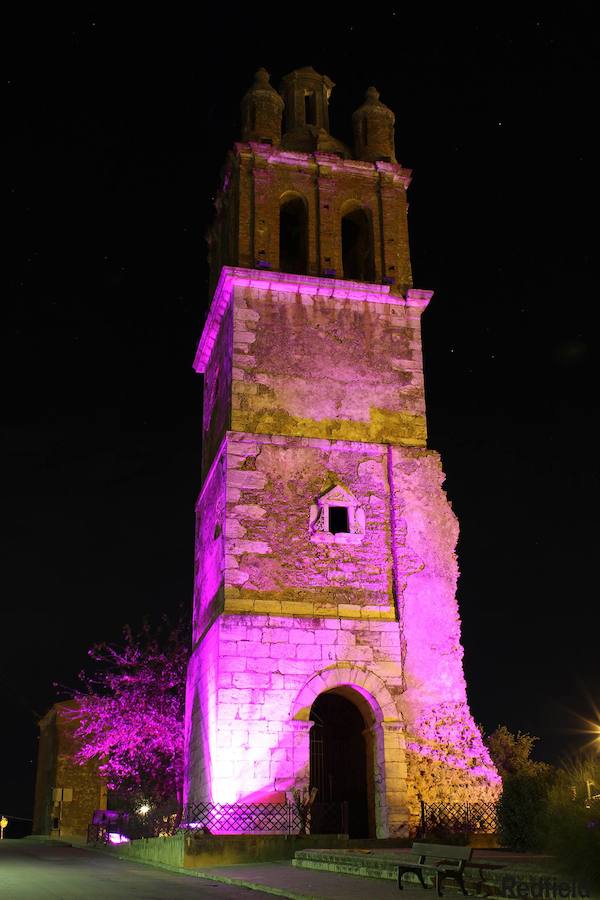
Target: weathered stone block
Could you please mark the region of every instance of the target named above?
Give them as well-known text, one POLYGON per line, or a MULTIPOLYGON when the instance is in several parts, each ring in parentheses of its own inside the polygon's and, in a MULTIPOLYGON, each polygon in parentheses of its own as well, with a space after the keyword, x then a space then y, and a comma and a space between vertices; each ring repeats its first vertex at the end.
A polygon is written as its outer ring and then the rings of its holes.
POLYGON ((249 657, 265 657, 269 656, 269 646, 261 643, 250 641, 238 641, 236 649, 237 655, 249 657))
POLYGON ((297 657, 299 660, 306 659, 311 659, 316 660, 322 657, 321 646, 303 645, 299 645, 297 648, 297 657))
POLYGON ((297 631, 293 629, 289 633, 289 642, 299 644, 311 644, 315 643, 315 634, 312 632, 301 630, 297 631))
MULTIPOLYGON (((270 687, 270 674, 260 674, 256 672, 235 673, 232 680, 232 682, 235 688, 253 688, 270 687)), ((252 700, 257 700, 254 696, 252 700)), ((247 700, 242 702, 248 702, 247 700)))

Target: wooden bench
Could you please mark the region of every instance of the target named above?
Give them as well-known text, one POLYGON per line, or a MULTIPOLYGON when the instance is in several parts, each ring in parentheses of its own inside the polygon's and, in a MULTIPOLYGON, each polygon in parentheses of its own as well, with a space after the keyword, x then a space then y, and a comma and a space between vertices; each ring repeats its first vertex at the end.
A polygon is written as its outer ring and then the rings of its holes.
POLYGON ((463 873, 466 865, 470 862, 473 850, 471 847, 420 843, 413 843, 412 852, 418 859, 401 863, 398 868, 398 888, 403 890, 402 877, 406 872, 412 872, 416 875, 424 889, 428 888, 424 878, 424 872, 433 872, 435 876, 435 886, 438 897, 443 895, 442 888, 444 881, 449 878, 456 880, 464 895, 468 895, 464 884, 463 873))
POLYGON ((428 870, 435 873, 435 882, 438 896, 442 896, 441 886, 445 877, 450 877, 457 881, 464 894, 467 894, 462 877, 466 869, 479 869, 479 882, 476 888, 478 896, 485 890, 485 870, 495 870, 505 868, 505 864, 499 864, 482 860, 471 861, 472 848, 446 845, 437 845, 425 843, 413 843, 412 852, 418 855, 420 859, 400 864, 398 875, 399 888, 402 889, 401 878, 405 872, 414 871, 424 889, 428 888, 423 879, 423 870, 428 870))

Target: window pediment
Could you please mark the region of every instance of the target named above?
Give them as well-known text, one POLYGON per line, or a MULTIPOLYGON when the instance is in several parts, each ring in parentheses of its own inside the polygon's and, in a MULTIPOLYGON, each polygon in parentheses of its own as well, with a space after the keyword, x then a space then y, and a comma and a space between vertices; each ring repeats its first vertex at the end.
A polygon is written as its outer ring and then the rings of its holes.
POLYGON ((309 529, 311 541, 318 543, 357 544, 363 541, 365 533, 365 514, 357 499, 348 491, 340 485, 336 485, 317 499, 316 503, 312 504, 310 508, 309 529))

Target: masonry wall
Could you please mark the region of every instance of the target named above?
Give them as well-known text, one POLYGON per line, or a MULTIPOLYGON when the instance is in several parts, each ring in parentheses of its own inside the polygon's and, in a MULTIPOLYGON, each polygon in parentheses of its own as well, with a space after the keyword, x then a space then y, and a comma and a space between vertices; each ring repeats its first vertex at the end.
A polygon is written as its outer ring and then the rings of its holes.
POLYGON ((40 734, 38 740, 32 834, 49 835, 52 828, 52 814, 53 810, 52 795, 52 788, 56 786, 56 773, 58 746, 56 730, 56 712, 52 710, 40 721, 40 734))
POLYGON ((379 724, 401 728, 402 736, 390 733, 387 761, 382 751, 383 732, 372 734, 374 775, 379 775, 388 821, 390 809, 398 809, 398 821, 417 821, 420 799, 492 799, 497 793, 497 777, 468 709, 462 665, 459 616, 455 596, 457 523, 441 486, 443 478, 438 455, 423 449, 229 432, 226 442, 227 470, 223 611, 194 656, 189 678, 196 691, 192 745, 197 756, 208 743, 201 729, 213 727, 210 778, 205 763, 195 764, 196 797, 223 801, 284 799, 288 791, 309 781, 309 704, 299 719, 298 699, 315 675, 322 690, 345 684, 365 691, 371 698, 363 709, 366 724, 376 725, 378 705, 370 689, 383 684, 389 697, 379 724), (309 525, 310 504, 334 483, 343 483, 367 512, 364 539, 358 544, 312 543, 309 525))
POLYGON ((216 619, 200 636, 193 649, 187 669, 184 747, 184 804, 214 799, 213 781, 214 777, 213 766, 218 757, 218 713, 217 708, 220 659, 220 620, 216 619))
POLYGON ((359 290, 343 283, 328 292, 322 279, 302 285, 295 277, 230 271, 222 277, 198 356, 207 377, 206 390, 216 398, 220 354, 232 351, 232 389, 217 402, 231 402, 230 427, 214 431, 221 438, 199 500, 195 586, 194 649, 188 677, 187 794, 189 800, 281 800, 309 782, 310 707, 320 692, 337 689, 358 706, 366 726, 370 789, 376 835, 400 834, 418 820, 419 800, 494 799, 500 783, 468 708, 456 598, 458 525, 442 488, 444 478, 438 455, 425 447, 425 417, 419 318, 427 297, 393 298, 383 286, 359 290), (313 511, 332 488, 342 490, 360 514, 361 528, 337 535, 315 534, 313 511))
POLYGON ((72 801, 63 803, 60 831, 61 836, 87 837, 87 827, 91 823, 93 812, 98 809, 106 809, 106 784, 99 776, 96 763, 89 762, 82 766, 73 763, 73 756, 77 749, 77 744, 72 734, 77 726, 77 719, 72 716, 77 707, 75 702, 56 703, 40 722, 40 735, 37 766, 33 829, 33 834, 46 834, 57 833, 54 828, 55 820, 61 812, 59 805, 52 801, 52 788, 71 788, 73 792, 72 801))
POLYGON ((224 314, 210 359, 204 374, 202 464, 202 474, 204 480, 218 452, 231 421, 232 354, 233 350, 233 310, 230 306, 224 314))
POLYGON ((445 478, 438 453, 389 448, 392 525, 402 645, 403 690, 401 706, 405 726, 408 781, 408 801, 413 823, 418 820, 420 802, 488 802, 497 799, 500 789, 500 780, 469 709, 464 675, 459 612, 456 594, 459 571, 455 552, 459 530, 457 519, 442 487, 445 478))
POLYGON ((216 623, 212 633, 194 657, 190 670, 190 694, 200 699, 189 708, 190 728, 187 799, 192 802, 209 799, 219 802, 280 802, 290 799, 292 788, 308 786, 310 710, 317 693, 330 689, 345 689, 360 706, 368 733, 371 770, 368 774, 374 794, 375 834, 387 836, 392 823, 396 834, 407 826, 406 768, 401 722, 392 693, 400 694, 401 673, 393 661, 399 653, 398 627, 393 622, 308 618, 256 615, 224 615, 216 623), (372 646, 379 646, 380 661, 365 661, 372 646), (218 662, 215 666, 214 645, 218 643, 218 662))
MULTIPOLYGON (((386 470, 387 460, 385 448, 375 445, 360 445, 316 439, 243 434, 231 432, 227 442, 227 502, 225 584, 225 611, 230 612, 258 612, 318 616, 351 616, 355 618, 395 618, 392 584, 392 560, 389 539, 389 495, 386 470), (322 544, 311 541, 309 522, 310 504, 336 484, 341 484, 354 495, 365 511, 366 529, 363 542, 355 544, 322 544)), ((372 648, 365 646, 362 651, 364 660, 372 659, 372 648)))
POLYGON ((278 272, 280 263, 279 244, 279 215, 281 199, 296 194, 304 199, 308 215, 308 265, 306 274, 315 276, 334 273, 337 278, 344 278, 341 247, 341 219, 350 204, 356 204, 368 214, 372 228, 376 283, 388 278, 394 292, 402 293, 412 286, 412 278, 408 236, 406 190, 410 181, 410 171, 395 163, 344 160, 331 153, 303 153, 275 149, 269 145, 238 143, 229 158, 222 190, 216 202, 216 220, 209 237, 212 284, 213 291, 223 265, 255 268, 262 264, 278 272))
POLYGON ((365 302, 364 296, 344 299, 239 287, 234 289, 234 326, 233 389, 231 426, 234 431, 310 437, 336 438, 349 441, 390 443, 417 446, 426 446, 425 406, 420 335, 420 310, 405 305, 382 302, 365 302))
POLYGON ((193 644, 198 641, 223 608, 224 596, 226 500, 226 483, 227 455, 226 444, 223 442, 206 477, 196 508, 196 534, 195 538, 193 620, 193 644))
POLYGON ((167 837, 144 838, 122 843, 117 845, 106 844, 102 846, 103 850, 119 858, 127 860, 139 860, 145 862, 164 866, 183 867, 185 858, 184 853, 187 841, 183 831, 167 837))

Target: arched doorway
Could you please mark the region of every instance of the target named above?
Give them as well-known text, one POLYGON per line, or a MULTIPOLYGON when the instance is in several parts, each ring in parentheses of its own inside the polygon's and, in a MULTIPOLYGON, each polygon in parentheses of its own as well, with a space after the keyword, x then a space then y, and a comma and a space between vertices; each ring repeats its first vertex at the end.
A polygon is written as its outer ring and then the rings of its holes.
POLYGON ((318 789, 317 802, 348 802, 348 821, 350 837, 369 837, 371 832, 369 809, 370 792, 368 781, 368 761, 371 755, 367 742, 366 724, 357 706, 347 697, 333 690, 320 694, 311 706, 310 719, 314 723, 310 731, 310 786, 318 789))

